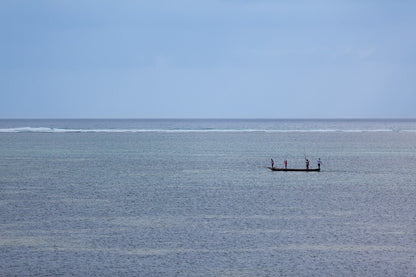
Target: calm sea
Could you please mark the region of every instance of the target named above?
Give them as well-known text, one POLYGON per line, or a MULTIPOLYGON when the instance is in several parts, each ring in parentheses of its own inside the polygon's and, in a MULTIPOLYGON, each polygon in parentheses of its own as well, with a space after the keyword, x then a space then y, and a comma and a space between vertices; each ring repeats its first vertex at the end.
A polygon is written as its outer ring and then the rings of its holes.
POLYGON ((0 276, 415 276, 416 268, 416 120, 0 120, 0 276), (316 159, 322 158, 322 172, 273 172, 267 169, 272 157, 278 167, 286 158, 290 167, 304 167, 305 155, 311 162, 311 167, 316 167, 316 159))

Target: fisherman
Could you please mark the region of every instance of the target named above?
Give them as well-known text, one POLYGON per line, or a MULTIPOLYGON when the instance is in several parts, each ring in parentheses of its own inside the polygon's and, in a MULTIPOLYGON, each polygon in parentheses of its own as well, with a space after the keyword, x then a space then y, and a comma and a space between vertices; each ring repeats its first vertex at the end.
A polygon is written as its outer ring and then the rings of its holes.
POLYGON ((305 159, 306 167, 307 170, 309 170, 309 160, 307 159, 305 159))
POLYGON ((319 157, 317 161, 318 169, 320 169, 321 164, 321 160, 319 157))
POLYGON ((285 169, 287 169, 287 163, 288 163, 286 159, 285 158, 284 163, 285 169))
POLYGON ((271 167, 274 168, 274 161, 275 160, 271 159, 271 167))

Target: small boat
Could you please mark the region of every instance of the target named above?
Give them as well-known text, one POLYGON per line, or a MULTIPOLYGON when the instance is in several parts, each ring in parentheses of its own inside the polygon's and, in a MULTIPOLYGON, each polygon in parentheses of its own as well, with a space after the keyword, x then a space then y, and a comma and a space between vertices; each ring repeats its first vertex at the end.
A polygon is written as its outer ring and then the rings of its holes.
POLYGON ((306 169, 307 168, 302 169, 288 168, 284 168, 270 167, 266 167, 273 171, 296 171, 313 172, 319 172, 320 170, 320 168, 306 169))

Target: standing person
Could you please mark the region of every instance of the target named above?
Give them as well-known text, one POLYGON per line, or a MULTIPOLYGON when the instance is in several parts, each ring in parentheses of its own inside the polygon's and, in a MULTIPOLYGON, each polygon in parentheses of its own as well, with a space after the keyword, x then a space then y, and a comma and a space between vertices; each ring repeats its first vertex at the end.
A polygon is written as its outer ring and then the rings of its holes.
POLYGON ((306 165, 306 169, 309 170, 309 161, 307 158, 305 161, 306 165))
POLYGON ((275 160, 271 159, 271 167, 274 168, 274 161, 275 160))
POLYGON ((318 169, 320 169, 321 164, 321 160, 319 157, 317 161, 318 169))
POLYGON ((287 169, 287 163, 288 163, 286 159, 285 158, 284 163, 285 169, 287 169))

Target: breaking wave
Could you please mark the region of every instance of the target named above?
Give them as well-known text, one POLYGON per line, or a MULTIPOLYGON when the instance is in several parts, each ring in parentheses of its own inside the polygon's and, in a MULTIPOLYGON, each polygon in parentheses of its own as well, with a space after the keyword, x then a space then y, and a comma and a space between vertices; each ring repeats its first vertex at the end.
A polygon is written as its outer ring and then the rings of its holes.
POLYGON ((0 129, 0 133, 148 133, 152 132, 163 133, 241 133, 254 132, 277 133, 338 133, 336 132, 345 133, 352 133, 375 132, 416 132, 416 130, 405 130, 383 129, 367 129, 369 130, 361 129, 69 129, 61 128, 39 127, 19 127, 17 128, 6 128, 0 129))

